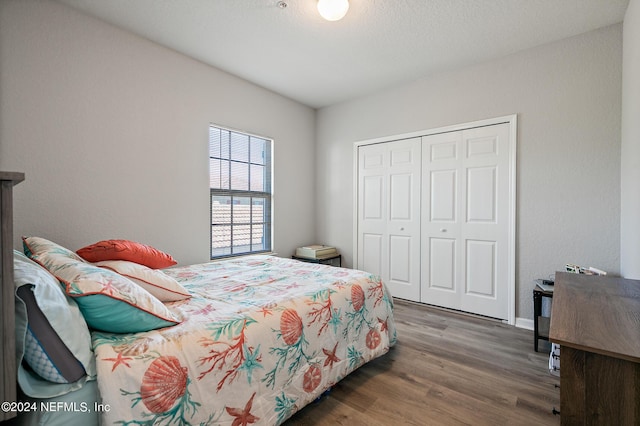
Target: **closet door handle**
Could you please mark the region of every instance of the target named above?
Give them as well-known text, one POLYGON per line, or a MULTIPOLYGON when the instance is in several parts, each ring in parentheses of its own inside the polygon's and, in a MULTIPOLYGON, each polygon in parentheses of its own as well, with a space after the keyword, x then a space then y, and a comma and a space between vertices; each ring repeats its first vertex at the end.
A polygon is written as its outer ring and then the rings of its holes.
POLYGON ((442 233, 447 232, 447 229, 443 228, 442 228, 441 227, 440 232, 444 232, 442 233))

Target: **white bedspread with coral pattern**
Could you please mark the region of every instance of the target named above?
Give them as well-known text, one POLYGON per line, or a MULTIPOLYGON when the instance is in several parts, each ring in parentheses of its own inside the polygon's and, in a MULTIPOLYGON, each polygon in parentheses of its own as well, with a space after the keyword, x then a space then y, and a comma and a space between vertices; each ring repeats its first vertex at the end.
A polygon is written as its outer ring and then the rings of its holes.
POLYGON ((280 424, 345 376, 368 361, 386 353, 396 340, 391 297, 380 278, 360 271, 295 261, 271 256, 252 256, 239 259, 166 269, 165 272, 177 279, 194 297, 184 301, 167 303, 171 310, 182 318, 182 323, 173 327, 133 334, 92 333, 97 364, 99 388, 104 406, 109 408, 102 415, 103 424, 196 425, 269 425, 280 424))

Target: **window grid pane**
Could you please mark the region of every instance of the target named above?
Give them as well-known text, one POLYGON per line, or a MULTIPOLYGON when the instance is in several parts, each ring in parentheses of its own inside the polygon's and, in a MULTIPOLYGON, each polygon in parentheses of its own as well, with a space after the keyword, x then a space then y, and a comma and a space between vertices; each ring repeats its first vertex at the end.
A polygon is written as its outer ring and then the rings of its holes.
POLYGON ((263 139, 251 137, 250 142, 250 162, 254 164, 264 165, 266 160, 265 150, 266 146, 266 141, 263 139))
POLYGON ((250 186, 251 184, 250 190, 252 191, 265 192, 264 177, 266 166, 261 165, 250 164, 250 186))
POLYGON ((245 190, 245 191, 249 189, 249 170, 248 163, 234 162, 230 162, 231 170, 230 174, 231 178, 231 184, 230 189, 235 190, 245 190))
POLYGON ((234 132, 231 134, 230 155, 230 159, 236 161, 247 163, 249 162, 249 137, 250 136, 234 132))
POLYGON ((220 158, 224 158, 229 159, 230 157, 229 153, 230 149, 231 131, 221 130, 221 137, 220 154, 220 158))
POLYGON ((210 131, 210 181, 211 203, 211 258, 221 257, 267 251, 271 249, 271 234, 270 165, 271 157, 269 140, 211 126, 210 131))
POLYGON ((215 127, 210 127, 209 132, 209 145, 210 157, 220 158, 221 133, 221 129, 213 128, 215 127))

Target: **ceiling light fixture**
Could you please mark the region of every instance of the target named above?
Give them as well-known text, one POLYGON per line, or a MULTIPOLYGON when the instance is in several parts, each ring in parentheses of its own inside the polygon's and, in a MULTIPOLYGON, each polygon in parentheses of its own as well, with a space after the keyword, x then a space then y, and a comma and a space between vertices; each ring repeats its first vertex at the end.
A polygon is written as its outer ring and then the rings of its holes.
POLYGON ((349 4, 348 0, 318 0, 317 8, 321 16, 325 19, 329 21, 336 21, 342 19, 346 14, 349 8, 349 4))

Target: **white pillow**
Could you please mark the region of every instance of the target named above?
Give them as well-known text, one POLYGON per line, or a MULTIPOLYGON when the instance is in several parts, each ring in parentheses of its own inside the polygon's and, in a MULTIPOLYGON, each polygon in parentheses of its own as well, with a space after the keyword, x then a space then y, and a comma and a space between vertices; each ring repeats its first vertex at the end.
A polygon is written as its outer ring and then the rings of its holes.
POLYGON ((114 271, 128 278, 142 287, 162 302, 166 302, 182 300, 192 297, 188 291, 173 278, 169 276, 162 271, 157 269, 152 269, 146 266, 133 262, 121 260, 110 260, 93 263, 94 265, 114 271))

